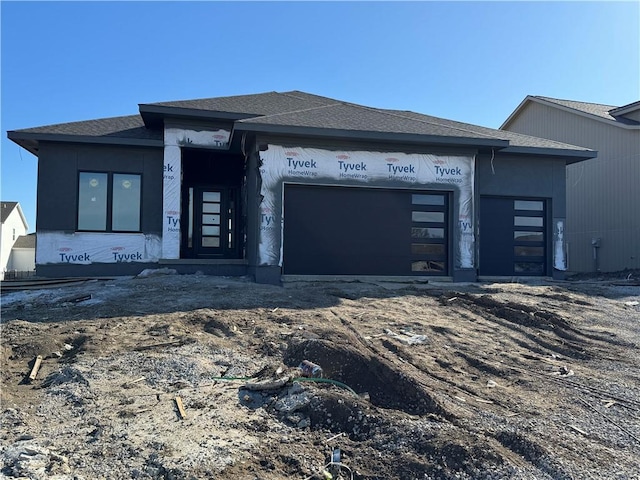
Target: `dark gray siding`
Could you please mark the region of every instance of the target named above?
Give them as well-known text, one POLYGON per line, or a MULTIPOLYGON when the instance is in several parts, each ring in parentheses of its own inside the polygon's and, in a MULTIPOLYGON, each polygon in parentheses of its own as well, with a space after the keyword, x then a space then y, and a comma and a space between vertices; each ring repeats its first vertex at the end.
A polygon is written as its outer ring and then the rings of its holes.
POLYGON ((37 231, 53 231, 72 232, 76 231, 77 213, 77 191, 78 171, 116 172, 121 173, 136 173, 142 175, 142 206, 141 227, 143 233, 160 235, 162 230, 162 214, 163 150, 159 148, 125 147, 97 145, 80 145, 42 142, 40 146, 38 165, 37 209, 37 231))
POLYGON ((512 155, 497 154, 491 163, 491 155, 478 155, 476 164, 477 192, 480 195, 511 196, 518 197, 541 197, 552 198, 554 217, 564 217, 566 207, 565 194, 565 160, 548 157, 531 157, 512 155))
MULTIPOLYGON (((476 196, 493 196, 521 198, 543 198, 550 201, 548 216, 547 241, 547 272, 554 272, 554 276, 562 277, 560 273, 553 270, 552 255, 553 226, 557 220, 564 220, 566 213, 566 194, 565 159, 546 157, 531 157, 514 155, 498 154, 491 161, 491 155, 478 155, 476 165, 476 196)), ((478 206, 477 215, 481 231, 482 213, 479 207, 480 203, 477 197, 476 205, 478 206)), ((482 248, 482 238, 479 234, 476 245, 482 248)))

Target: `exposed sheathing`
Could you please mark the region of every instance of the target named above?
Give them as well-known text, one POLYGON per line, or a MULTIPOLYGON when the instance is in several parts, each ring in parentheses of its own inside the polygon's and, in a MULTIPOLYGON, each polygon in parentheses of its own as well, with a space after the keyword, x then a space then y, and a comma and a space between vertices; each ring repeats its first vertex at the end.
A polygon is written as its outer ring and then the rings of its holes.
POLYGON ((166 128, 164 134, 164 166, 163 189, 163 220, 162 243, 162 258, 169 259, 180 259, 180 245, 181 241, 180 224, 181 172, 181 147, 196 146, 203 146, 218 149, 228 149, 230 137, 230 131, 221 129, 213 131, 208 131, 172 128, 166 128))
POLYGON ((468 155, 442 155, 355 151, 332 151, 322 149, 269 145, 267 150, 260 153, 261 194, 259 248, 259 265, 282 266, 283 198, 283 183, 288 182, 331 185, 353 185, 395 188, 412 188, 424 190, 454 191, 454 196, 454 233, 453 238, 457 240, 454 255, 455 268, 474 268, 474 209, 473 200, 475 157, 468 155))
POLYGON ((556 270, 564 271, 568 270, 566 254, 565 250, 566 246, 564 238, 564 219, 554 219, 554 236, 553 240, 554 244, 553 255, 553 263, 556 270))
POLYGON ((69 234, 61 232, 37 232, 36 261, 37 265, 50 264, 81 264, 135 262, 157 262, 161 254, 161 241, 158 235, 148 235, 136 233, 100 233, 82 232, 69 234))

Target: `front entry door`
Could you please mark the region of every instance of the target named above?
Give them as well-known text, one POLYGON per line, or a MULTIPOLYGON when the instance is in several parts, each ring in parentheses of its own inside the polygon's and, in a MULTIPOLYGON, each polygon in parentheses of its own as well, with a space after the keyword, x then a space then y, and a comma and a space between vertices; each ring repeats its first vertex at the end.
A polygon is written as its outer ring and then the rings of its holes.
POLYGON ((547 274, 548 254, 546 229, 547 221, 546 199, 521 199, 502 197, 481 197, 480 206, 480 275, 495 276, 539 276, 547 274))
POLYGON ((238 244, 237 189, 225 187, 215 188, 199 187, 193 189, 193 221, 192 226, 193 244, 193 252, 196 257, 209 257, 238 258, 238 244))

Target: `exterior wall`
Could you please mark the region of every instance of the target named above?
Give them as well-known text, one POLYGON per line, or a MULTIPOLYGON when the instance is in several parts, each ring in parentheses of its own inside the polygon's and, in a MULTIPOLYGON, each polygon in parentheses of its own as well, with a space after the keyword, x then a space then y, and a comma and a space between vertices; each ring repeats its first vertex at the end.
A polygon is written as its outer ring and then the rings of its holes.
POLYGON ((583 272, 596 270, 592 240, 600 238, 600 246, 597 250, 599 271, 616 271, 640 268, 640 215, 636 212, 640 201, 640 128, 626 128, 534 102, 529 102, 520 114, 511 121, 507 130, 550 139, 598 150, 599 157, 567 166, 567 215, 566 234, 570 271, 583 272))
MULTIPOLYGON (((559 253, 552 241, 562 241, 561 236, 558 240, 556 228, 559 222, 564 222, 566 215, 565 188, 565 160, 551 157, 543 158, 504 154, 498 153, 491 161, 491 155, 483 154, 478 156, 476 160, 476 191, 478 196, 495 196, 521 198, 545 198, 551 200, 551 209, 548 220, 552 222, 553 230, 548 228, 547 237, 547 252, 553 252, 557 257, 550 255, 547 261, 547 272, 553 272, 554 277, 561 278, 564 274, 556 268, 562 265, 561 258, 557 258, 565 250, 560 242, 559 253)), ((477 231, 478 243, 481 247, 483 241, 481 235, 477 231)), ((482 212, 478 211, 478 217, 482 219, 482 212)), ((475 228, 479 228, 478 221, 475 228)), ((478 206, 480 201, 475 201, 478 206)))
POLYGON ((298 162, 311 152, 318 155, 317 162, 312 162, 301 172, 291 172, 296 169, 267 151, 260 152, 260 183, 259 214, 261 221, 258 238, 259 243, 256 270, 268 270, 270 279, 282 264, 282 217, 283 183, 289 182, 319 185, 374 187, 426 190, 448 192, 452 194, 451 210, 453 219, 451 227, 450 276, 455 280, 475 280, 473 224, 474 218, 473 194, 474 182, 474 157, 476 152, 466 149, 422 149, 418 151, 398 145, 382 145, 324 142, 313 144, 308 140, 294 139, 259 138, 260 151, 271 145, 272 150, 291 149, 298 157, 298 162), (366 176, 354 171, 340 172, 339 160, 350 161, 351 156, 367 164, 366 176), (404 159, 392 158, 394 162, 399 161, 398 166, 413 163, 412 174, 395 175, 388 173, 385 158, 395 156, 404 159), (460 167, 448 169, 453 173, 437 176, 436 169, 430 162, 441 167, 450 162, 460 167))
POLYGON ((12 269, 9 263, 12 251, 13 244, 18 237, 26 234, 26 227, 22 219, 18 210, 19 206, 17 204, 11 213, 2 224, 0 238, 0 274, 2 279, 4 279, 4 271, 12 269))
MULTIPOLYGON (((138 246, 143 249, 152 248, 157 243, 159 249, 162 226, 162 195, 163 153, 161 148, 151 148, 97 145, 81 145, 41 142, 38 165, 36 270, 38 275, 52 276, 123 275, 138 273, 155 261, 151 257, 138 261, 138 255, 120 261, 115 258, 106 262, 88 262, 81 259, 75 259, 76 255, 65 255, 65 260, 51 261, 51 252, 59 250, 73 251, 83 245, 107 244, 111 241, 138 246), (76 233, 78 204, 78 171, 133 173, 142 175, 141 196, 141 233, 76 233)), ((125 247, 115 246, 119 251, 126 252, 125 247)))
MULTIPOLYGON (((264 227, 262 209, 264 178, 260 175, 262 149, 269 144, 323 149, 333 153, 350 151, 399 153, 466 157, 472 159, 471 193, 472 207, 470 218, 461 218, 461 192, 456 183, 439 182, 425 183, 386 179, 370 183, 347 178, 329 182, 336 185, 382 186, 386 188, 403 188, 447 191, 452 193, 451 211, 452 215, 450 254, 450 275, 454 281, 473 281, 476 277, 478 250, 478 237, 474 243, 473 236, 478 234, 477 219, 480 195, 546 198, 551 199, 551 212, 554 222, 565 220, 565 165, 562 159, 497 154, 492 163, 490 156, 466 149, 453 149, 441 148, 425 153, 425 149, 418 150, 397 145, 361 144, 353 142, 316 142, 271 137, 249 142, 246 184, 246 253, 244 261, 227 265, 213 262, 187 263, 174 259, 158 259, 153 262, 136 262, 74 264, 70 262, 45 263, 37 262, 37 274, 44 276, 101 276, 134 275, 146 268, 169 267, 184 273, 200 272, 227 275, 253 274, 258 282, 279 283, 281 270, 279 265, 262 261, 260 253, 261 231, 264 227), (470 227, 472 256, 470 267, 460 263, 459 249, 465 246, 466 239, 461 220, 470 227)), ((163 237, 163 199, 168 186, 162 174, 166 151, 161 148, 143 148, 42 143, 39 162, 37 234, 39 245, 52 234, 76 235, 77 191, 78 171, 106 171, 142 174, 142 234, 163 237)), ((274 199, 282 199, 282 181, 278 181, 274 199)), ((552 261, 550 257, 548 271, 552 270, 552 261)), ((318 183, 315 179, 311 179, 308 183, 318 183)), ((95 235, 109 237, 109 233, 95 235)))
POLYGON ((14 248, 11 253, 7 269, 8 271, 29 272, 35 270, 35 249, 31 248, 14 248))

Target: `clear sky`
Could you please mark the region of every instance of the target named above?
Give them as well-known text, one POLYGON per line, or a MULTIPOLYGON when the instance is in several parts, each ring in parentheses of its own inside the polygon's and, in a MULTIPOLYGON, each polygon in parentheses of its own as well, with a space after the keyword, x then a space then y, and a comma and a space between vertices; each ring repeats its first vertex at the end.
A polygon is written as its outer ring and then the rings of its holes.
POLYGON ((298 90, 376 107, 404 109, 484 126, 497 128, 528 94, 621 106, 640 99, 640 1, 618 2, 150 2, 1 2, 1 121, 2 131, 1 200, 21 202, 31 231, 35 230, 37 158, 6 139, 6 131, 43 125, 137 113, 139 103, 277 91, 298 90))

